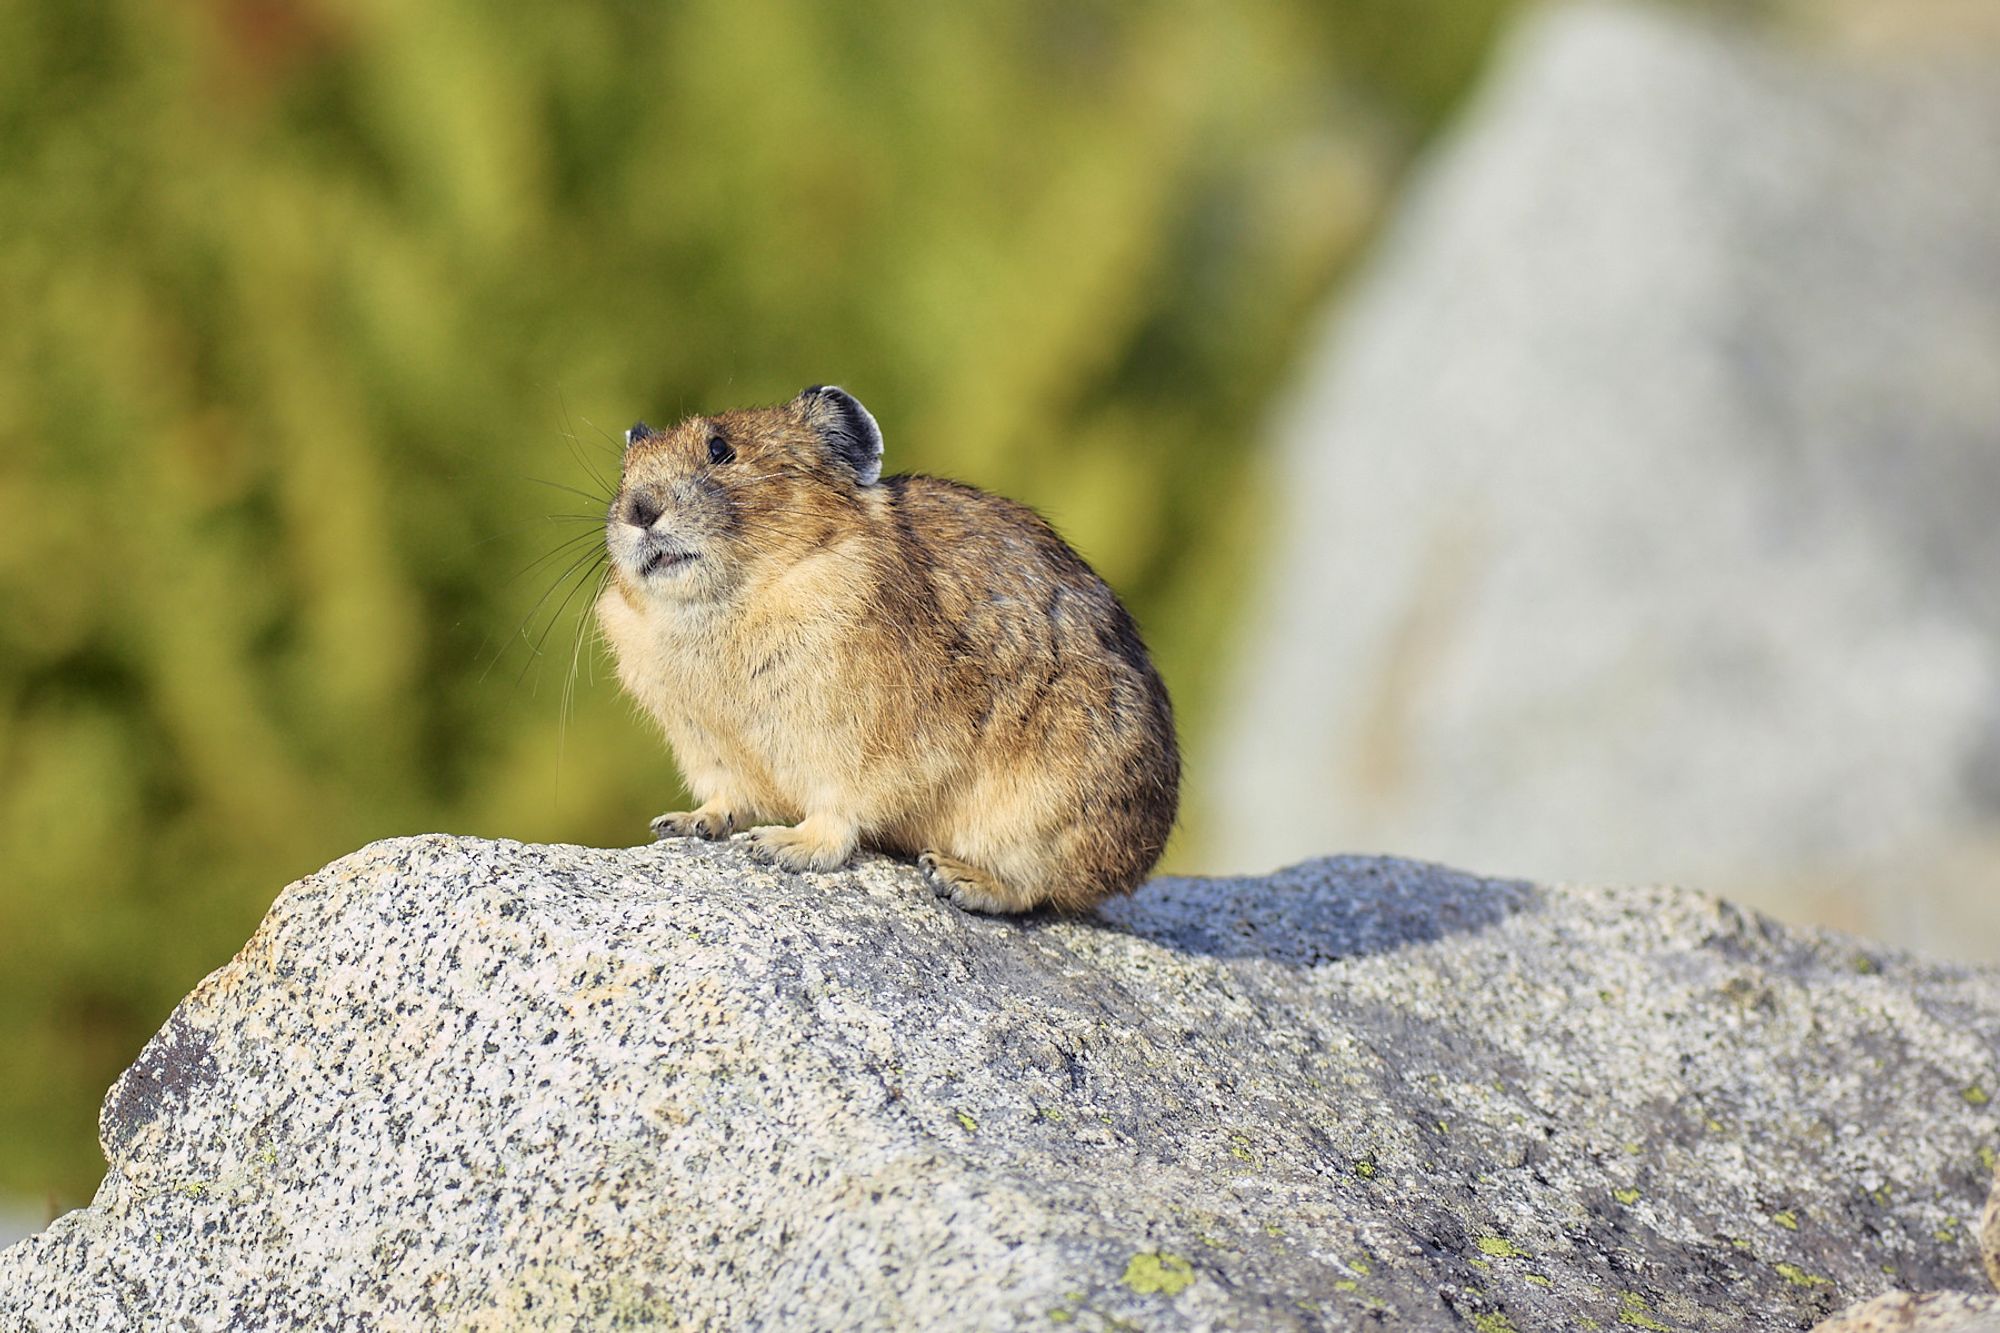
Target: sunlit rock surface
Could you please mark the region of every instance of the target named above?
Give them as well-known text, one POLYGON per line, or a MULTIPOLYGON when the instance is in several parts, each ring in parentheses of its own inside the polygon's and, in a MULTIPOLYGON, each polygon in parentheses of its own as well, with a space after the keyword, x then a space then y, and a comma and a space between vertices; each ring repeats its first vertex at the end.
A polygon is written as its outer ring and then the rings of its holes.
POLYGON ((1347 1328, 1373 1310, 1402 1328, 1572 1328, 1793 1329, 1886 1289, 1985 1291, 1977 1240, 2000 1095, 2000 974, 1793 931, 1687 892, 1536 887, 1385 859, 1320 860, 1261 880, 1159 880, 1090 919, 986 920, 937 903, 911 867, 878 858, 836 875, 780 875, 727 844, 599 850, 426 837, 375 844, 284 891, 243 951, 191 994, 106 1099, 101 1134, 111 1168, 95 1202, 0 1255, 0 1329, 686 1328, 1347 1328))

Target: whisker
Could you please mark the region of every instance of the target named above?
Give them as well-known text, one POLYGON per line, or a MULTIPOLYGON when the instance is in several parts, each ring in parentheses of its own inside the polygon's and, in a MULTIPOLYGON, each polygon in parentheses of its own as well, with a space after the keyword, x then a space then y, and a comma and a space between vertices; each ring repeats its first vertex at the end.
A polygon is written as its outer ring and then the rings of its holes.
POLYGON ((601 494, 590 492, 574 486, 524 474, 523 479, 608 507, 615 497, 615 490, 601 494))
POLYGON ((539 660, 543 655, 543 649, 556 624, 560 622, 579 592, 589 584, 591 575, 597 573, 597 568, 593 566, 584 570, 582 576, 573 580, 569 590, 555 612, 549 619, 534 643, 532 661, 539 660))
POLYGON ((601 436, 611 446, 617 449, 622 456, 623 448, 623 441, 622 436, 614 436, 598 426, 588 418, 579 415, 578 419, 582 421, 601 436))
POLYGON ((498 530, 463 547, 459 553, 475 550, 492 543, 550 523, 586 523, 599 528, 605 521, 601 515, 549 514, 531 521, 498 530))
POLYGON ((503 583, 503 587, 509 586, 531 572, 572 552, 581 543, 601 542, 601 537, 596 532, 583 532, 571 536, 512 575, 503 583))
MULTIPOLYGON (((593 545, 572 561, 541 596, 508 636, 509 643, 518 637, 527 642, 527 630, 550 597, 571 578, 574 573, 594 560, 606 558, 601 547, 593 545)), ((497 651, 480 678, 482 682, 504 653, 497 651)), ((563 554, 560 550, 550 555, 563 554)), ((534 660, 531 654, 529 665, 534 660)), ((525 678, 525 667, 521 678, 525 678)))
MULTIPOLYGON (((560 787, 563 762, 566 751, 567 726, 574 713, 576 676, 587 626, 591 623, 587 608, 577 616, 570 663, 559 705, 558 755, 556 760, 555 803, 560 806, 560 787)), ((608 566, 600 575, 591 600, 592 605, 601 594, 613 573, 608 566)))
POLYGON ((586 470, 601 489, 607 488, 607 482, 590 460, 588 455, 584 454, 569 422, 569 413, 562 389, 558 386, 556 390, 558 396, 559 406, 564 422, 564 435, 571 445, 570 454, 586 470))

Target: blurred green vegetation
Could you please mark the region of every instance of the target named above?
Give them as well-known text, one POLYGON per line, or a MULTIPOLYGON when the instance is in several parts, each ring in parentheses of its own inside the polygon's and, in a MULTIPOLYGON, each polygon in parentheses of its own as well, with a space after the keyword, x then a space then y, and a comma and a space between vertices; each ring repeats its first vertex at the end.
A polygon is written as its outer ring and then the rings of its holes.
POLYGON ((1228 5, 1026 3, 970 6, 571 3, 16 0, 0 13, 0 843, 0 1192, 80 1202, 98 1177, 95 1103, 181 994, 238 948, 280 886, 373 838, 432 829, 530 839, 630 843, 678 794, 669 758, 576 637, 558 545, 593 528, 601 489, 629 420, 780 399, 815 381, 854 389, 884 423, 893 467, 953 474, 1043 507, 1134 605, 1181 705, 1198 784, 1200 721, 1255 551, 1259 425, 1291 352, 1411 154, 1469 84, 1506 0, 1238 0, 1228 5), (572 709, 562 706, 573 651, 581 665, 572 709))

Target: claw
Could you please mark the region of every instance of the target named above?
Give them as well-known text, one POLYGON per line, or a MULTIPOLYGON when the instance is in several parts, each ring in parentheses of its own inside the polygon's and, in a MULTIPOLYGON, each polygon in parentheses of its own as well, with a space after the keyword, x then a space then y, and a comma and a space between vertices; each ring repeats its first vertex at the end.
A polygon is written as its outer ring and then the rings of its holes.
POLYGON ((734 826, 734 814, 709 811, 664 813, 650 821, 649 828, 656 841, 674 838, 697 837, 707 840, 716 840, 727 836, 734 826))
POLYGON ((853 852, 853 841, 842 844, 827 841, 808 825, 792 827, 773 825, 752 829, 744 840, 752 854, 768 863, 796 872, 836 870, 847 863, 853 852))
POLYGON ((1034 906, 1033 897, 1014 889, 977 868, 935 851, 925 851, 919 855, 916 865, 935 895, 961 909, 974 913, 1001 915, 1022 912, 1034 906))

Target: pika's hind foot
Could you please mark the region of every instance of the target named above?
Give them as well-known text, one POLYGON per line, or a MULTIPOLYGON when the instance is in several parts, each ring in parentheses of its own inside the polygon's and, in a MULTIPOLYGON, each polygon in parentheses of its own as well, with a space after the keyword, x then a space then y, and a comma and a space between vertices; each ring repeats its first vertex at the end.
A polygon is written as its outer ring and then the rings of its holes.
POLYGON ((692 812, 672 812, 663 814, 650 821, 649 828, 655 841, 677 838, 696 837, 708 840, 717 840, 727 837, 735 827, 735 815, 731 812, 706 807, 692 812))
POLYGON ((765 826, 752 829, 743 841, 748 850, 759 859, 792 871, 831 871, 844 866, 851 858, 858 842, 858 830, 852 825, 824 816, 810 816, 796 826, 765 826))
POLYGON ((1003 883, 989 874, 967 863, 937 851, 925 851, 917 858, 917 866, 937 896, 965 910, 990 914, 1009 914, 1023 912, 1035 905, 1032 896, 1003 883))

